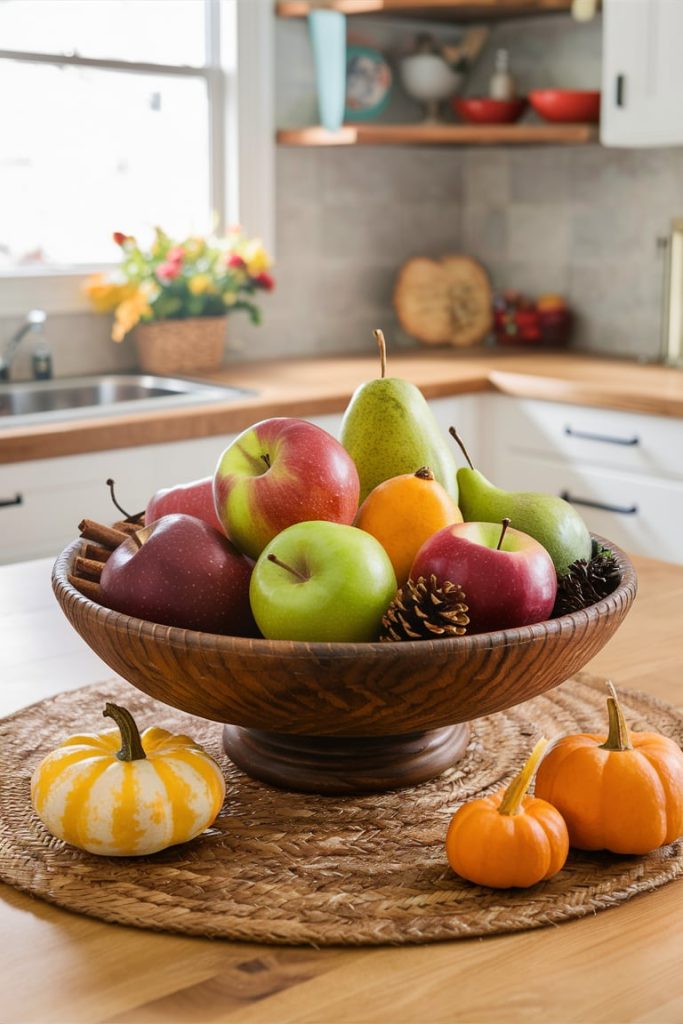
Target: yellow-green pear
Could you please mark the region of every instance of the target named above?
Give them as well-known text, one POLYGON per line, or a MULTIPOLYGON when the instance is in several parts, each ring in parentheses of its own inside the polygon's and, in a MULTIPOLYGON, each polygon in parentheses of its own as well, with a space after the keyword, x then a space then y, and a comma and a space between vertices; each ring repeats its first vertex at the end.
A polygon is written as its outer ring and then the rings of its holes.
POLYGON ((386 377, 386 346, 383 333, 378 330, 374 332, 380 351, 381 377, 358 386, 345 412, 339 439, 355 463, 360 479, 360 504, 379 483, 399 475, 413 473, 422 466, 430 466, 434 476, 456 502, 458 497, 455 463, 447 440, 441 433, 433 414, 420 390, 405 379, 386 377))
POLYGON ((590 560, 592 544, 589 532, 582 518, 573 506, 560 497, 537 492, 512 492, 495 487, 482 473, 475 469, 457 432, 451 427, 450 432, 459 445, 468 463, 468 467, 460 468, 457 473, 459 489, 459 505, 465 521, 500 522, 504 516, 510 519, 513 527, 533 537, 549 552, 558 575, 564 575, 572 563, 579 559, 590 560))

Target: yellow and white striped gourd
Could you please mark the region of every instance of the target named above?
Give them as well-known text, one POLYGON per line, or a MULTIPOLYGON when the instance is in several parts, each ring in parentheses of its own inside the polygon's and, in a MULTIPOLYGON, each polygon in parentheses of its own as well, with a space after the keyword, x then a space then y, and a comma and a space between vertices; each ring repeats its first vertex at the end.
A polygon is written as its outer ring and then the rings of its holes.
POLYGON ((107 703, 103 714, 116 722, 118 728, 97 734, 75 735, 66 740, 43 760, 34 771, 31 783, 31 797, 34 809, 53 836, 91 853, 109 856, 135 856, 151 854, 196 837, 215 821, 225 796, 225 781, 219 765, 191 738, 154 727, 148 728, 140 735, 132 715, 124 708, 107 703))

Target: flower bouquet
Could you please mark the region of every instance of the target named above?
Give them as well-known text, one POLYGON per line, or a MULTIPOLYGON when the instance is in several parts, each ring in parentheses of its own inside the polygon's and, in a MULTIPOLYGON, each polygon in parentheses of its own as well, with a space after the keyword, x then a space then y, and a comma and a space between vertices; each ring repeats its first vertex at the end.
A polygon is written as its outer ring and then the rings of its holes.
POLYGON ((261 318, 256 299, 258 292, 272 290, 275 282, 269 272, 270 260, 260 240, 248 238, 239 227, 231 229, 225 237, 208 239, 194 236, 178 242, 157 227, 151 245, 146 250, 131 236, 117 232, 112 236, 122 252, 121 263, 114 273, 92 275, 86 283, 86 291, 96 311, 115 314, 111 339, 120 343, 134 327, 141 366, 152 372, 171 372, 219 365, 222 358, 227 313, 245 310, 253 323, 258 324, 261 318))

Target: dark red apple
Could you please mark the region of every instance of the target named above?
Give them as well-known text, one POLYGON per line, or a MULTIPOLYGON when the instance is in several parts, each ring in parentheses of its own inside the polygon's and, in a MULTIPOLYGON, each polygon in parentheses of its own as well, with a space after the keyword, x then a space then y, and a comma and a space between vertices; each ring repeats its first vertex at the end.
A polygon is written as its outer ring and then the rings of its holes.
POLYGON ((410 574, 413 579, 434 574, 439 582, 451 581, 463 589, 470 619, 469 633, 479 633, 531 624, 548 619, 553 609, 557 587, 557 579, 553 562, 545 548, 530 536, 515 529, 502 530, 501 524, 467 522, 446 526, 427 540, 416 555, 410 574), (503 531, 503 542, 498 546, 503 531))
POLYGON ((206 632, 242 636, 259 636, 252 614, 249 599, 249 587, 253 565, 251 560, 240 554, 225 536, 198 518, 183 514, 171 514, 143 527, 114 550, 106 563, 101 576, 103 603, 114 610, 152 622, 206 632))
POLYGON ((214 479, 215 506, 227 535, 241 551, 255 559, 274 537, 287 527, 302 521, 328 521, 350 526, 356 514, 360 489, 358 473, 351 457, 337 440, 321 428, 307 421, 293 418, 274 418, 259 422, 238 436, 220 456, 214 479))
POLYGON ((213 476, 159 490, 150 498, 145 512, 144 521, 147 525, 168 514, 181 513, 194 516, 205 521, 224 535, 225 531, 216 513, 213 495, 213 476))

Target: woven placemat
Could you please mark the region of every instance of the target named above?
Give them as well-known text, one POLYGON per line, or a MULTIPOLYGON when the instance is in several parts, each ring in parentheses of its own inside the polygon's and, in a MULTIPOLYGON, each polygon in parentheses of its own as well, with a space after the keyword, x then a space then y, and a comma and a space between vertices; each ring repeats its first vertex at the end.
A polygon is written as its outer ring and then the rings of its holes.
MULTIPOLYGON (((68 909, 120 924, 187 934, 274 943, 347 944, 417 943, 516 931, 556 923, 607 908, 683 875, 683 841, 644 857, 572 853, 564 870, 550 881, 524 891, 484 889, 458 879, 448 868, 443 843, 450 817, 461 801, 503 785, 519 768, 537 737, 605 729, 605 682, 583 674, 525 705, 473 722, 472 741, 462 762, 439 778, 415 788, 374 796, 337 798, 286 793, 252 781, 227 760, 221 749, 221 727, 156 703, 118 680, 81 689, 36 704, 0 721, 0 877, 12 885, 68 909), (127 705, 143 727, 152 724, 193 735, 223 764, 228 782, 227 800, 215 826, 198 839, 147 858, 99 858, 69 847, 49 835, 32 811, 29 796, 30 773, 42 756, 68 734, 107 727, 100 714, 106 699, 127 705)), ((682 743, 683 717, 672 708, 648 696, 627 691, 621 695, 627 719, 632 728, 661 731, 682 743)))

